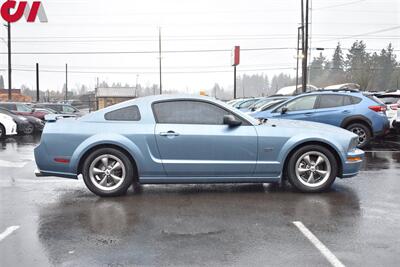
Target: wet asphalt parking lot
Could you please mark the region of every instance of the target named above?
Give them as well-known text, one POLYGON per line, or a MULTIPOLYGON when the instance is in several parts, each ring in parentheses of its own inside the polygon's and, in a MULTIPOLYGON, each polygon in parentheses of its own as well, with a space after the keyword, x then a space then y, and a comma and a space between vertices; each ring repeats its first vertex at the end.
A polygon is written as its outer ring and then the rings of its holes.
POLYGON ((58 178, 38 178, 33 175, 35 167, 33 150, 39 140, 39 136, 22 136, 0 141, 0 266, 190 266, 400 266, 400 137, 394 136, 375 142, 367 150, 363 170, 357 177, 345 180, 338 179, 330 192, 315 194, 303 194, 286 187, 265 184, 175 185, 143 186, 136 191, 130 190, 126 197, 102 199, 90 193, 81 181, 58 178))

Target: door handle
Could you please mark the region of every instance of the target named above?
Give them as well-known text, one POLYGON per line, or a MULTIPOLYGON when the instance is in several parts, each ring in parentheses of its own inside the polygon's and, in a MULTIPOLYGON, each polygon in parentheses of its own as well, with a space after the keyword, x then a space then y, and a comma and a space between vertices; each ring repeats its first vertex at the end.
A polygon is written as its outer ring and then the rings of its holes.
POLYGON ((160 132, 159 135, 161 136, 170 137, 179 136, 179 133, 177 133, 173 131, 169 131, 167 132, 160 132))
POLYGON ((342 113, 346 114, 350 113, 350 110, 346 110, 342 111, 342 113))
POLYGON ((314 113, 311 112, 309 112, 304 114, 307 116, 310 116, 314 113))

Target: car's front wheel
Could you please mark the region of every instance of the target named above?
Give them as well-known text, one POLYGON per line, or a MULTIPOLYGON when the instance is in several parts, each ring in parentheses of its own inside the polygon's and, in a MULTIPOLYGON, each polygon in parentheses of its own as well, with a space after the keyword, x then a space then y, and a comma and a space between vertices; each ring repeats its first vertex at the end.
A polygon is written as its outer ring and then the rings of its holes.
POLYGON ((132 164, 129 158, 121 151, 113 148, 101 148, 91 153, 85 160, 83 166, 83 179, 89 190, 98 195, 105 197, 120 196, 126 194, 127 191, 133 180, 134 173, 132 164))
POLYGON ((307 145, 297 150, 290 158, 288 164, 288 180, 295 188, 303 192, 320 192, 330 188, 337 176, 338 163, 335 157, 331 151, 323 146, 315 145, 307 145))

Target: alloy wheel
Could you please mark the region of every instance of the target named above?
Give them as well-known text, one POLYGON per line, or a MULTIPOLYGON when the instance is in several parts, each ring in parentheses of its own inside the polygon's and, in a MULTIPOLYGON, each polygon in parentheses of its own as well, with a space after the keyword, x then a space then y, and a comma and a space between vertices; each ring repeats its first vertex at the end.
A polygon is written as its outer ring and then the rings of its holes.
POLYGON ((295 165, 295 171, 297 179, 303 184, 309 187, 317 187, 323 185, 329 178, 331 174, 331 164, 328 158, 322 153, 318 151, 310 151, 300 156, 295 165))
POLYGON ((119 187, 123 182, 126 176, 126 168, 122 160, 115 156, 110 154, 104 154, 106 155, 101 155, 93 160, 89 168, 89 175, 92 182, 94 186, 101 190, 107 191, 111 191, 119 187))
POLYGON ((355 128, 351 128, 350 131, 357 135, 358 135, 358 145, 361 146, 367 141, 367 135, 365 131, 365 130, 360 127, 353 127, 355 128))

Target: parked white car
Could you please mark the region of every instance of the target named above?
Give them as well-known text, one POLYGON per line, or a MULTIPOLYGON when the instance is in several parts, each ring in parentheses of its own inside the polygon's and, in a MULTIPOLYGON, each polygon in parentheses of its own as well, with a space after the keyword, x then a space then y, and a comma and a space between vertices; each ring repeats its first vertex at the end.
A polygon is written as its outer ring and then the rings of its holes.
POLYGON ((17 133, 17 126, 12 117, 4 114, 0 114, 0 139, 1 139, 8 135, 16 135, 17 133))
POLYGON ((387 107, 386 113, 388 118, 390 122, 390 126, 391 128, 395 128, 395 124, 400 121, 400 90, 393 92, 378 94, 375 96, 380 99, 387 107))

